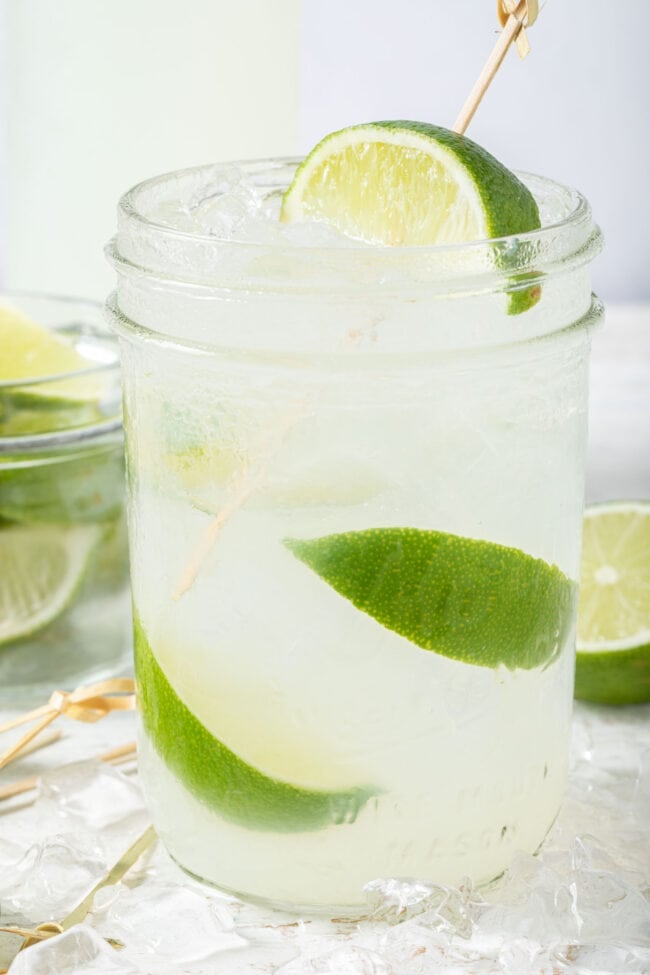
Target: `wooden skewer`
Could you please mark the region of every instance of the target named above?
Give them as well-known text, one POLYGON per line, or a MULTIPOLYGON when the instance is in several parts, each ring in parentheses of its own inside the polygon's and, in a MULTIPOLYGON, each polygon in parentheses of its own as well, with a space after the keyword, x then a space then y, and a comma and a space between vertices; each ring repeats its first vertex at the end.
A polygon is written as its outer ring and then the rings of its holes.
MULTIPOLYGON (((41 777, 40 775, 33 775, 0 788, 0 801, 31 791, 37 788, 41 777)), ((136 746, 135 742, 131 742, 96 756, 96 759, 113 765, 117 765, 129 761, 135 754, 136 750, 136 746)))
POLYGON ((49 714, 52 711, 50 705, 48 704, 24 713, 0 725, 0 734, 13 729, 23 724, 49 714))
POLYGON ((504 59, 510 46, 516 39, 524 25, 524 21, 528 13, 528 0, 520 0, 516 8, 509 16, 492 52, 489 57, 459 114, 453 126, 453 131, 463 135, 504 59))
POLYGON ((27 745, 21 750, 21 757, 33 753, 58 741, 62 736, 61 730, 52 730, 42 734, 27 745))
POLYGON ((184 567, 172 597, 175 602, 191 589, 206 559, 212 550, 225 524, 238 512, 261 482, 271 461, 283 444, 287 436, 297 422, 305 416, 308 407, 306 403, 301 402, 286 414, 263 447, 260 455, 255 464, 245 470, 241 479, 236 483, 232 499, 212 520, 195 546, 187 563, 184 567))
POLYGON ((35 725, 27 731, 5 751, 0 756, 0 770, 21 755, 51 722, 64 715, 78 721, 93 722, 101 719, 114 710, 128 710, 135 707, 134 681, 129 678, 113 678, 91 685, 80 687, 71 692, 56 690, 52 693, 48 704, 22 714, 0 726, 0 734, 13 729, 31 721, 36 721, 35 725))
MULTIPOLYGON (((0 756, 0 769, 4 768, 15 757, 20 753, 22 754, 26 748, 30 747, 32 741, 53 721, 59 716, 57 712, 51 712, 40 719, 36 725, 24 734, 19 741, 0 756)), ((4 731, 9 726, 5 726, 0 731, 4 731)), ((12 726, 16 726, 15 722, 12 726)))

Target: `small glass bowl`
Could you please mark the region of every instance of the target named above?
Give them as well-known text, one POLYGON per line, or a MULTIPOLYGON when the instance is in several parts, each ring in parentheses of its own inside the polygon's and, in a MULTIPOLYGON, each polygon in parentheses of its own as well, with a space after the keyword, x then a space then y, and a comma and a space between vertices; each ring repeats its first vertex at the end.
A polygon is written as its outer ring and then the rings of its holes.
POLYGON ((12 705, 48 696, 55 688, 71 690, 80 684, 100 680, 122 670, 129 658, 131 634, 128 559, 124 505, 124 472, 119 361, 116 340, 104 326, 101 305, 68 297, 0 293, 0 312, 8 306, 67 339, 87 363, 81 369, 30 380, 0 381, 0 701, 12 705))

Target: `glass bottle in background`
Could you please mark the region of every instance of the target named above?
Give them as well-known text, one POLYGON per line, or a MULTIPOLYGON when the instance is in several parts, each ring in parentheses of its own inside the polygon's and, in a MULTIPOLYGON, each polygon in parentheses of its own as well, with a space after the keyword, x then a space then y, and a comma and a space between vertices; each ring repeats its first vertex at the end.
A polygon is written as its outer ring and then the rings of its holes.
POLYGON ((73 689, 80 684, 109 677, 128 664, 131 642, 128 562, 125 521, 120 373, 115 337, 106 331, 100 306, 90 302, 57 297, 11 293, 0 295, 4 378, 12 354, 17 357, 30 341, 31 352, 22 356, 24 365, 49 355, 54 363, 60 341, 67 366, 36 378, 2 379, 0 387, 0 699, 7 706, 46 699, 54 688, 73 689), (48 335, 58 336, 59 341, 48 347, 48 335))
POLYGON ((102 249, 113 228, 115 201, 124 189, 152 173, 222 159, 253 158, 265 152, 290 155, 297 149, 300 0, 239 0, 235 3, 195 0, 189 5, 173 0, 132 0, 106 4, 75 0, 0 0, 3 91, 4 145, 0 146, 0 161, 4 159, 4 188, 0 202, 0 280, 6 288, 90 296, 103 300, 110 285, 110 275, 102 258, 102 249))

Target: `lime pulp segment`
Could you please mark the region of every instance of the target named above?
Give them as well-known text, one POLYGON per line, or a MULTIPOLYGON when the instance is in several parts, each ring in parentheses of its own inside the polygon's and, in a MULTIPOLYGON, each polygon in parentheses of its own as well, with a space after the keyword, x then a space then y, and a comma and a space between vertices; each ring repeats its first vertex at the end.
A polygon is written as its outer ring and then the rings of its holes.
POLYGON ((550 662, 562 650, 573 623, 577 587, 556 568, 517 549, 437 531, 408 528, 384 528, 332 535, 309 540, 285 539, 286 547, 342 596, 385 627, 420 647, 465 663, 492 668, 502 665, 510 669, 530 669, 550 662))
POLYGON ((354 822, 364 805, 379 790, 359 787, 341 791, 324 791, 308 789, 269 777, 246 763, 209 732, 180 699, 164 674, 153 653, 142 625, 135 619, 135 660, 138 700, 144 727, 155 748, 171 770, 196 797, 225 819, 246 828, 278 832, 301 832, 354 822))

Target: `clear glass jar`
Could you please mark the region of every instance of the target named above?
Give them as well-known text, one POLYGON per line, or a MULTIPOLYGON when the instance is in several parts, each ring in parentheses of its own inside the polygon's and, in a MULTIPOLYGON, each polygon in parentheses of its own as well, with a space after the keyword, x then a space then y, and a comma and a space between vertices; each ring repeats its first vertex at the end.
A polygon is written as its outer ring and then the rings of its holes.
MULTIPOLYGON (((556 815, 565 785, 573 677, 575 609, 580 544, 590 331, 602 312, 590 289, 589 263, 601 244, 586 201, 577 193, 537 177, 525 177, 541 205, 545 229, 516 238, 436 248, 313 247, 283 242, 228 241, 196 230, 188 220, 193 202, 214 192, 208 167, 143 182, 121 200, 118 235, 108 249, 119 280, 108 307, 120 339, 123 369, 142 778, 157 829, 173 857, 192 874, 251 898, 336 913, 364 902, 363 886, 377 876, 408 876, 455 884, 465 875, 482 884, 503 872, 517 849, 536 851, 556 815)), ((247 176, 270 200, 287 187, 295 162, 246 163, 247 176)))
POLYGON ((0 699, 9 704, 47 698, 54 688, 73 689, 80 684, 109 676, 127 663, 131 622, 128 586, 128 559, 124 505, 121 394, 117 342, 103 324, 101 306, 91 302, 53 296, 0 294, 0 306, 9 306, 65 338, 88 363, 76 371, 30 380, 0 382, 0 617, 0 699))

